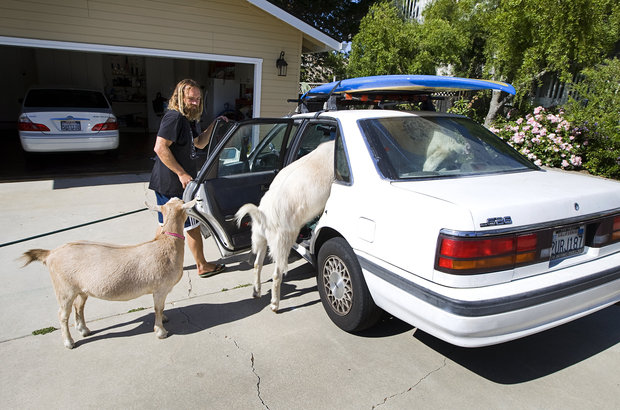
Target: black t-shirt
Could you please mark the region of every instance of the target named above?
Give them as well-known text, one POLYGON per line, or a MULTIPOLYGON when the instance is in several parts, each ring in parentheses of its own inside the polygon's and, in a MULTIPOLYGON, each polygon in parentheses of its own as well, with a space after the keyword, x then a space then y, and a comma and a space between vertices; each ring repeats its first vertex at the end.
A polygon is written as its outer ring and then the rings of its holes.
MULTIPOLYGON (((200 134, 195 120, 191 122, 179 112, 175 110, 167 110, 162 118, 159 130, 157 135, 172 142, 170 149, 173 155, 177 161, 189 175, 195 178, 197 174, 197 162, 195 158, 195 149, 192 140, 200 134)), ((150 180, 149 188, 153 190, 169 197, 177 197, 181 198, 184 190, 178 176, 172 171, 156 156, 155 161, 150 180)))

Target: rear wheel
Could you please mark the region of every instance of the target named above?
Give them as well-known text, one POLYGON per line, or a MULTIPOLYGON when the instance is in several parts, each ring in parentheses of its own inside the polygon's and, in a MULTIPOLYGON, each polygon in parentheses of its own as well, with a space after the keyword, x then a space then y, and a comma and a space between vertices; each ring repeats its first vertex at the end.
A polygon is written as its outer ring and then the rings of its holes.
POLYGON ((366 284, 357 258, 350 246, 343 238, 338 237, 328 240, 321 248, 318 256, 317 285, 323 306, 331 320, 340 328, 348 332, 357 332, 368 328, 376 324, 381 316, 381 309, 377 307, 372 298, 366 284))

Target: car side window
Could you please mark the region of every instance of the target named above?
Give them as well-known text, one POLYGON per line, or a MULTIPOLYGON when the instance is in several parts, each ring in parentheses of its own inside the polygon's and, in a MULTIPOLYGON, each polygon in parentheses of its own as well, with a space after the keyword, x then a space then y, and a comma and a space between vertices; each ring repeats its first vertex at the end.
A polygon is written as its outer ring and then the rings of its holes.
MULTIPOLYGON (((282 163, 281 156, 284 152, 283 145, 288 139, 289 122, 263 122, 242 124, 235 130, 218 156, 218 176, 226 176, 254 172, 270 171, 279 169, 282 163)), ((293 124, 290 128, 294 128, 298 126, 293 124)))
POLYGON ((318 147, 321 143, 334 140, 339 134, 338 127, 335 123, 313 122, 306 126, 300 139, 300 142, 295 153, 294 159, 298 159, 306 155, 318 147))
POLYGON ((344 183, 349 184, 351 183, 351 175, 350 168, 343 141, 341 136, 339 135, 335 143, 335 179, 344 183))

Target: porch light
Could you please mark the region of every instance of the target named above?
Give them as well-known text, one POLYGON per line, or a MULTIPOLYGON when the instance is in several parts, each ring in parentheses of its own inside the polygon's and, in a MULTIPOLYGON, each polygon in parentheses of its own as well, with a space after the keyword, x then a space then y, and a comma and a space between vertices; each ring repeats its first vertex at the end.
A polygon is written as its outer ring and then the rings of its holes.
POLYGON ((280 56, 276 61, 276 65, 278 72, 278 76, 286 76, 287 74, 287 68, 288 64, 284 58, 285 51, 281 51, 280 56))

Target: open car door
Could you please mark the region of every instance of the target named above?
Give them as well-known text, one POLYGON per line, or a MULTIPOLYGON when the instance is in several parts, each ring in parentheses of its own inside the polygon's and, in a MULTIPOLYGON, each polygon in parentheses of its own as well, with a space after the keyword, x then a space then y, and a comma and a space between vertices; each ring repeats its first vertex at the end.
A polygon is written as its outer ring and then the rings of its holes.
POLYGON ((258 205, 277 173, 283 166, 290 138, 297 126, 292 119, 281 118, 279 119, 256 119, 244 121, 236 124, 210 153, 206 161, 199 172, 197 178, 185 187, 184 200, 198 199, 197 205, 187 213, 201 222, 201 229, 204 235, 212 234, 223 256, 250 249, 251 245, 251 227, 247 224, 237 227, 234 216, 238 209, 247 202, 258 205))

